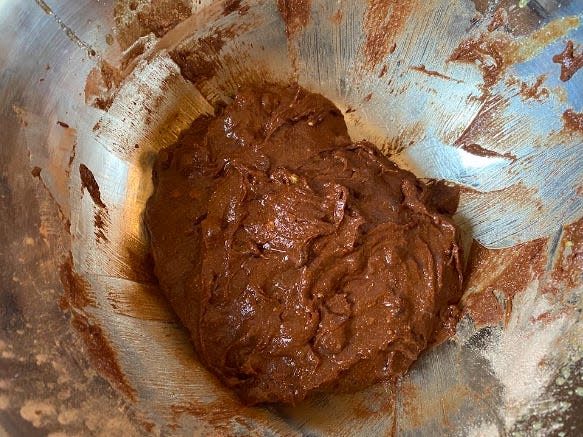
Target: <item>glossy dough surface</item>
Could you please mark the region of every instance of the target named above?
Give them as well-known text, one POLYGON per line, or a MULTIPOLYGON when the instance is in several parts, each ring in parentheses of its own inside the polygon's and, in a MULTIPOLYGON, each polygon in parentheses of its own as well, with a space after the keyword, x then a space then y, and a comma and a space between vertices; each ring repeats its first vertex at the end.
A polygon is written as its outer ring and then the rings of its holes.
POLYGON ((458 231, 450 218, 456 208, 453 194, 443 185, 422 183, 411 173, 398 168, 369 143, 352 143, 341 112, 328 99, 296 87, 267 86, 242 88, 232 102, 215 117, 196 120, 175 145, 159 153, 154 167, 154 191, 146 209, 146 224, 150 233, 156 273, 163 291, 190 332, 200 361, 248 403, 277 402, 296 403, 313 391, 355 390, 403 374, 418 356, 455 317, 455 306, 461 295, 462 280, 458 231))

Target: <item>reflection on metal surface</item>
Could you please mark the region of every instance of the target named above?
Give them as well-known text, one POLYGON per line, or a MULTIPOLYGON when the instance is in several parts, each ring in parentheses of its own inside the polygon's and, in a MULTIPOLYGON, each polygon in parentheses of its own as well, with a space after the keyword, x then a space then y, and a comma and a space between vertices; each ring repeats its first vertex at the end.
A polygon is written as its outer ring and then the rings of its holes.
POLYGON ((71 41, 75 42, 79 47, 85 49, 90 56, 95 56, 96 54, 95 50, 87 43, 79 38, 73 30, 66 24, 63 21, 59 16, 55 15, 53 11, 44 0, 35 0, 45 13, 54 17, 54 20, 58 23, 62 30, 71 41))
MULTIPOLYGON (((110 39, 115 27, 112 6, 90 1, 38 2, 47 8, 36 8, 31 0, 0 2, 0 22, 5 35, 0 42, 0 122, 8 140, 2 147, 0 186, 13 236, 0 227, 1 249, 6 266, 0 287, 14 291, 6 305, 22 325, 21 343, 15 329, 0 324, 3 351, 26 357, 25 348, 36 351, 30 359, 36 375, 48 375, 57 382, 41 401, 54 407, 43 413, 37 427, 44 431, 148 433, 153 430, 168 434, 247 433, 260 429, 271 435, 363 435, 500 434, 523 430, 545 418, 544 427, 567 432, 574 421, 568 417, 581 409, 570 385, 552 386, 558 372, 576 368, 582 357, 581 282, 557 281, 561 293, 549 293, 553 272, 572 249, 571 237, 561 227, 580 218, 583 210, 583 135, 564 129, 562 115, 566 110, 583 111, 583 71, 563 83, 552 57, 564 48, 564 38, 583 43, 583 31, 572 18, 562 23, 559 16, 582 16, 580 2, 566 2, 559 9, 547 2, 520 2, 525 23, 539 23, 523 33, 511 54, 514 60, 486 94, 481 66, 447 61, 461 42, 485 34, 494 9, 485 10, 477 22, 474 1, 416 1, 394 37, 395 45, 372 69, 366 65, 363 28, 368 2, 313 1, 310 20, 290 43, 275 1, 242 2, 247 12, 224 14, 224 2, 194 3, 194 14, 159 37, 135 24, 140 41, 126 50, 110 39), (497 274, 512 263, 503 257, 496 258, 487 274, 468 285, 468 294, 490 287, 507 316, 503 323, 479 330, 466 315, 454 339, 426 353, 397 387, 384 384, 353 395, 322 396, 295 407, 268 409, 244 407, 197 363, 186 334, 165 303, 156 294, 145 266, 148 240, 140 217, 152 188, 151 165, 154 154, 168 144, 197 116, 213 112, 213 105, 227 100, 239 83, 250 80, 287 81, 295 77, 303 87, 327 95, 344 111, 353 139, 365 138, 379 144, 397 162, 423 177, 442 178, 464 186, 458 218, 469 237, 490 248, 502 248, 539 238, 547 239, 541 246, 548 263, 544 272, 527 271, 525 289, 512 301, 494 286, 497 274), (33 337, 50 346, 67 332, 56 305, 60 287, 55 273, 68 249, 96 304, 83 310, 102 327, 137 398, 131 407, 102 385, 72 370, 82 347, 78 342, 58 347, 77 358, 65 362, 51 347, 34 345, 33 337), (221 29, 231 32, 218 51, 206 49, 217 73, 194 84, 184 79, 169 53, 176 48, 200 47, 199 40, 221 29), (120 74, 107 112, 91 106, 85 100, 86 80, 92 70, 102 74, 104 59, 120 74), (107 212, 102 229, 105 239, 96 235, 96 205, 82 191, 77 169, 83 163, 95 174, 107 212), (68 370, 84 389, 68 398, 62 393, 72 385, 58 370, 38 370, 35 363, 49 361, 68 370), (525 98, 520 87, 540 81, 548 93, 539 98, 525 98), (538 31, 544 42, 534 47, 526 35, 541 28, 559 30, 553 35, 538 31), (74 411, 81 419, 67 420, 72 400, 83 406, 74 411), (33 166, 40 167, 43 186, 29 174, 33 166), (63 226, 51 198, 59 204, 65 221, 63 226), (89 421, 91 407, 105 412, 89 421), (42 323, 57 327, 47 332, 42 323)), ((8 431, 37 429, 21 411, 28 397, 8 388, 9 382, 39 398, 33 387, 13 378, 16 371, 0 375, 0 417, 8 431)), ((510 19, 518 10, 518 2, 507 2, 510 19)), ((5 368, 19 368, 14 359, 5 368)))

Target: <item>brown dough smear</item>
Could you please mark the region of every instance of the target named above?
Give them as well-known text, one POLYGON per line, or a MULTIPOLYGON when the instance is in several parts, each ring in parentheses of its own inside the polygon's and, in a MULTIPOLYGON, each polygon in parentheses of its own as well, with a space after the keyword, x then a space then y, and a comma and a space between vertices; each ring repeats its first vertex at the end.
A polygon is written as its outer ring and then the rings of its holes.
POLYGON ((200 361, 248 404, 271 402, 297 403, 312 392, 356 390, 403 374, 427 346, 434 342, 443 326, 451 326, 461 294, 462 275, 459 233, 451 218, 458 202, 444 184, 425 184, 384 157, 371 143, 351 141, 342 114, 328 99, 295 86, 266 85, 242 87, 233 101, 215 117, 197 119, 174 146, 159 152, 153 172, 155 190, 145 210, 156 274, 163 291, 190 332, 200 361))

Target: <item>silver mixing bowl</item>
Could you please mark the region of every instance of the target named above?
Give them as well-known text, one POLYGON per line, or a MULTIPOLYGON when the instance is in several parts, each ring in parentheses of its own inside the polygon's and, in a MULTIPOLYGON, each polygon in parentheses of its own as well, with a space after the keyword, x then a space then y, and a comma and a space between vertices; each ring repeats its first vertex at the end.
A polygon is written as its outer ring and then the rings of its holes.
MULTIPOLYGON (((579 435, 583 432, 582 289, 580 270, 568 287, 561 283, 558 292, 549 294, 544 284, 557 259, 575 249, 562 227, 581 218, 583 211, 583 132, 565 130, 561 115, 566 110, 583 111, 583 71, 564 83, 551 57, 563 50, 566 38, 583 44, 583 1, 503 1, 509 18, 504 30, 518 41, 508 55, 514 59, 496 85, 486 90, 480 66, 448 60, 459 43, 484 33, 497 3, 478 0, 390 2, 386 1, 313 0, 307 25, 288 37, 275 0, 240 1, 239 10, 224 10, 231 2, 204 0, 101 1, 97 0, 0 0, 0 352, 0 435, 293 435, 326 436, 373 435, 579 435), (331 98, 344 112, 353 139, 367 138, 420 177, 447 179, 464 187, 456 219, 465 232, 467 250, 472 238, 487 248, 501 250, 534 241, 545 256, 542 276, 534 275, 512 302, 497 293, 506 312, 505 321, 479 328, 468 315, 459 322, 456 337, 425 353, 398 385, 382 384, 356 394, 323 396, 294 407, 251 408, 242 406, 197 363, 186 334, 141 267, 148 245, 141 216, 151 190, 151 162, 157 150, 172 143, 191 121, 228 99, 239 83, 251 80, 297 81, 303 86, 331 98), (405 9, 404 18, 388 28, 394 46, 375 67, 365 61, 365 36, 380 23, 366 22, 369 7, 386 3, 405 9), (177 46, 205 52, 216 68, 213 75, 191 83, 183 78, 168 53, 177 46), (64 314, 59 307, 64 263, 70 254, 89 304, 64 314), (161 12, 180 2, 183 11, 165 29, 149 28, 143 17, 149 3, 161 4, 161 12), (82 189, 78 169, 81 162, 93 171, 108 210, 102 211, 82 189), (481 130, 472 133, 489 155, 460 147, 459 138, 478 122, 481 130), (530 99, 520 92, 522 83, 531 85, 543 74, 546 96, 530 99), (230 35, 217 52, 199 42, 219 29, 230 35), (99 71, 106 61, 120 74, 108 85, 99 71), (82 338, 69 325, 70 314, 87 320, 82 338), (107 88, 113 88, 108 110, 97 107, 107 88)), ((496 278, 518 261, 497 254, 489 260, 490 271, 467 286, 467 293, 496 286, 496 278)))

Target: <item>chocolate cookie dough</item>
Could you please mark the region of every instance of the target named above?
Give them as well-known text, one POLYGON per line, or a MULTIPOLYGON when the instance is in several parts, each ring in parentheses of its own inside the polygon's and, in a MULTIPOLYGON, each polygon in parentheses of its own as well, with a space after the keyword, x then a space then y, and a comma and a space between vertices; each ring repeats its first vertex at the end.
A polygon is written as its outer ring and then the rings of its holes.
POLYGON ((151 249, 160 286, 191 334, 200 361, 248 404, 271 402, 296 403, 312 392, 354 390, 403 374, 444 327, 454 319, 462 285, 459 234, 451 218, 456 207, 455 196, 442 184, 425 184, 387 159, 371 143, 351 141, 341 112, 328 99, 295 86, 266 86, 241 88, 233 101, 213 118, 198 118, 173 147, 160 151, 153 170, 154 192, 146 208, 146 224, 151 236, 151 249))

